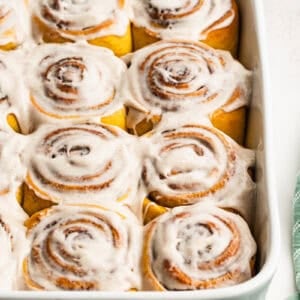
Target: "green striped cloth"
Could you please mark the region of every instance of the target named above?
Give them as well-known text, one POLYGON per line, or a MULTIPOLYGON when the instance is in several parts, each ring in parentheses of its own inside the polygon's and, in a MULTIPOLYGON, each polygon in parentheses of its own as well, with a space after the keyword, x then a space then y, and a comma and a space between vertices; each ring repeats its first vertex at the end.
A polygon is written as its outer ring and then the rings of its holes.
POLYGON ((296 286, 299 293, 300 291, 300 175, 299 173, 297 180, 296 188, 294 198, 294 217, 293 238, 293 254, 294 266, 295 276, 296 286))

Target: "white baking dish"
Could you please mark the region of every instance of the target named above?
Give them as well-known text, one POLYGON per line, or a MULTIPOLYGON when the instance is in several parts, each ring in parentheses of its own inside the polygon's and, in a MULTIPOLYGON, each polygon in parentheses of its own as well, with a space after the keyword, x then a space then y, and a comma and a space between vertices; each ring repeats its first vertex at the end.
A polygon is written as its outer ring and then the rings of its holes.
POLYGON ((257 151, 257 169, 256 176, 258 185, 257 202, 253 227, 253 231, 259 247, 258 265, 259 271, 255 277, 246 283, 233 287, 223 289, 188 292, 168 292, 164 293, 152 292, 122 293, 84 292, 9 292, 0 294, 0 299, 110 299, 114 300, 121 299, 200 299, 206 300, 221 299, 230 299, 255 300, 264 299, 265 293, 275 271, 279 255, 279 227, 277 207, 277 201, 275 193, 271 138, 271 123, 270 116, 271 100, 269 92, 269 80, 266 72, 267 68, 263 15, 261 0, 238 0, 241 12, 242 26, 240 59, 245 66, 254 71, 253 97, 250 112, 248 131, 248 146, 257 151))

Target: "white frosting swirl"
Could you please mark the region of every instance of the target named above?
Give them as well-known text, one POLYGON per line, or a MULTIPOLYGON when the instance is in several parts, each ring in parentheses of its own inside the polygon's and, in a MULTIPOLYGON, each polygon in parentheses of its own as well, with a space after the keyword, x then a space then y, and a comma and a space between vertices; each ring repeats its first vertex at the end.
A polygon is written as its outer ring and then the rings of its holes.
POLYGON ((117 291, 127 291, 133 288, 140 289, 139 261, 141 252, 141 227, 133 214, 126 210, 107 210, 100 207, 88 205, 69 206, 56 206, 33 217, 27 222, 29 226, 28 237, 31 243, 31 252, 27 259, 27 274, 25 273, 29 287, 33 289, 58 290, 94 290, 117 291))
POLYGON ((35 1, 32 1, 32 13, 50 27, 56 30, 63 37, 74 41, 79 40, 90 40, 109 35, 116 35, 121 36, 125 34, 129 21, 127 10, 127 1, 121 0, 100 1, 98 0, 39 0, 35 1))
POLYGON ((144 166, 143 177, 150 199, 163 206, 170 207, 192 204, 199 202, 208 202, 223 207, 235 209, 250 221, 251 220, 255 186, 248 173, 248 169, 254 166, 254 153, 239 146, 224 134, 216 129, 201 125, 189 125, 185 125, 173 128, 165 128, 165 131, 154 131, 149 137, 145 137, 145 142, 150 143, 150 150, 147 157, 144 162, 144 166))
POLYGON ((29 144, 26 150, 28 171, 27 183, 36 193, 41 198, 58 203, 64 202, 99 203, 107 205, 117 201, 135 206, 140 206, 135 197, 139 173, 140 162, 136 157, 134 146, 135 138, 128 135, 122 130, 116 127, 93 124, 70 125, 58 126, 44 125, 28 139, 29 144))
POLYGON ((189 207, 182 207, 176 208, 160 217, 147 225, 146 229, 147 249, 146 255, 150 257, 151 268, 150 272, 157 282, 160 288, 170 290, 188 290, 214 288, 230 286, 243 282, 251 278, 252 274, 251 265, 251 261, 256 253, 256 244, 245 221, 237 215, 212 206, 200 205, 189 207))
POLYGON ((127 66, 109 50, 104 48, 81 44, 48 45, 37 46, 30 54, 30 61, 26 68, 26 77, 31 95, 31 117, 32 123, 31 127, 36 127, 41 123, 55 123, 66 119, 89 120, 94 119, 99 122, 100 117, 116 111, 123 106, 117 98, 117 93, 125 71, 127 66))
POLYGON ((206 46, 204 44, 185 41, 163 41, 151 45, 140 50, 134 53, 131 59, 131 64, 126 77, 126 81, 122 89, 122 97, 128 101, 128 105, 141 111, 151 115, 160 115, 164 112, 177 111, 181 112, 190 111, 194 114, 196 109, 199 117, 207 115, 220 108, 231 111, 244 106, 248 104, 250 89, 251 72, 247 70, 227 52, 213 49, 206 46))
POLYGON ((133 23, 137 26, 144 27, 154 35, 162 39, 183 38, 188 38, 196 41, 200 40, 204 40, 211 31, 226 27, 230 25, 234 19, 235 15, 232 4, 233 0, 162 0, 132 0, 133 14, 133 23))

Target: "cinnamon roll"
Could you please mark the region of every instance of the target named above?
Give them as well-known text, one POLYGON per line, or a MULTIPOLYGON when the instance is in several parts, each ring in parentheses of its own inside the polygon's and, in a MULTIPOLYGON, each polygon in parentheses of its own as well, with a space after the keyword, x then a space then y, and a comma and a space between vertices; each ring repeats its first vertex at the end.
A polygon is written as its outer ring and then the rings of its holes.
POLYGON ((58 206, 41 211, 30 218, 26 223, 28 230, 27 234, 31 245, 30 252, 23 265, 24 278, 28 287, 33 290, 75 290, 82 291, 92 290, 115 291, 128 291, 132 289, 140 289, 140 277, 139 270, 140 256, 141 228, 135 216, 126 210, 118 211, 104 209, 100 206, 83 204, 85 205, 76 205, 58 206))
POLYGON ((0 195, 0 246, 1 251, 0 262, 1 273, 0 276, 0 290, 15 290, 24 289, 24 282, 22 278, 22 262, 29 251, 28 242, 25 233, 25 228, 23 224, 26 218, 25 213, 16 205, 11 205, 15 199, 13 194, 7 194, 4 196, 0 195))
POLYGON ((126 81, 123 87, 122 96, 127 101, 129 109, 128 122, 128 127, 139 135, 143 134, 159 122, 164 115, 171 112, 176 112, 179 119, 181 113, 189 112, 194 115, 209 117, 213 124, 215 126, 239 142, 243 142, 244 137, 246 108, 249 98, 251 73, 235 60, 226 52, 213 49, 203 44, 184 41, 162 41, 142 49, 133 54, 126 81))
POLYGON ((94 45, 107 47, 113 50, 117 56, 121 56, 131 52, 132 48, 131 31, 130 22, 128 16, 128 5, 127 0, 113 0, 109 1, 89 0, 78 1, 50 0, 38 0, 32 2, 32 9, 34 28, 36 29, 34 33, 38 39, 42 39, 45 43, 60 43, 84 40, 94 45))
POLYGON ((136 156, 134 147, 135 139, 120 129, 98 124, 83 124, 75 125, 71 124, 59 127, 52 125, 42 126, 36 133, 29 137, 25 160, 28 171, 25 182, 25 191, 23 207, 27 213, 31 214, 41 209, 57 203, 77 202, 88 203, 100 203, 108 207, 116 202, 128 205, 137 210, 141 209, 141 205, 136 196, 140 164, 136 156))
POLYGON ((197 206, 176 208, 148 224, 145 231, 145 238, 142 262, 145 289, 161 291, 170 290, 193 290, 212 289, 231 286, 241 283, 250 279, 253 271, 253 263, 256 252, 256 244, 245 221, 237 215, 212 206, 199 205, 197 206))
POLYGON ((25 28, 27 28, 26 21, 26 16, 25 16, 27 12, 26 1, 22 0, 11 0, 9 1, 5 0, 1 0, 0 3, 0 49, 6 51, 15 49, 19 46, 24 42, 26 33, 25 32, 25 28))
POLYGON ((126 67, 125 63, 113 55, 111 51, 107 49, 88 45, 75 44, 53 45, 48 44, 36 47, 30 55, 30 63, 27 68, 27 79, 30 90, 30 108, 32 123, 30 128, 35 129, 41 124, 46 123, 51 123, 64 122, 68 120, 82 121, 87 120, 97 122, 109 123, 125 129, 126 125, 126 114, 124 106, 119 100, 117 96, 119 89, 126 67))
MULTIPOLYGON (((242 148, 218 130, 208 126, 191 124, 182 126, 175 129, 169 129, 152 133, 149 137, 145 137, 145 143, 149 143, 151 148, 144 162, 144 166, 142 175, 149 199, 160 206, 168 208, 206 202, 235 211, 250 221, 252 216, 255 185, 248 173, 249 168, 254 166, 254 153, 250 150, 242 148)), ((144 218, 152 218, 150 215, 144 218)), ((151 210, 155 210, 155 205, 151 210)))
POLYGON ((161 39, 188 38, 195 41, 201 41, 215 48, 231 51, 232 54, 236 54, 238 42, 239 22, 238 8, 235 0, 199 0, 169 1, 147 0, 132 0, 133 14, 133 33, 134 49, 136 50, 161 39))

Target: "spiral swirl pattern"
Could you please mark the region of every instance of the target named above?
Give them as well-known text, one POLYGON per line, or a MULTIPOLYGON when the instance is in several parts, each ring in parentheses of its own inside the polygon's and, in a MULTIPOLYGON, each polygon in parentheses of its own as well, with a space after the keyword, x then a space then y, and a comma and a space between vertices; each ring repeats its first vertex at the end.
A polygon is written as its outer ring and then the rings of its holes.
POLYGON ((43 45, 36 48, 31 56, 31 60, 28 70, 28 82, 31 93, 31 101, 36 113, 42 114, 42 117, 48 117, 56 119, 83 119, 103 116, 104 114, 114 112, 122 107, 115 97, 123 75, 126 69, 125 64, 117 58, 107 49, 85 45, 70 45, 43 45))
POLYGON ((252 197, 254 185, 247 173, 247 169, 254 163, 254 155, 247 150, 242 149, 224 135, 219 131, 210 127, 199 125, 186 125, 176 129, 172 129, 161 132, 154 133, 150 138, 154 145, 155 149, 151 155, 146 159, 143 174, 143 178, 151 199, 160 205, 168 207, 172 207, 183 205, 193 204, 200 201, 208 201, 224 206, 236 208, 239 211, 244 211, 248 205, 247 203, 252 201, 252 197), (230 204, 227 202, 230 197, 230 204))
POLYGON ((232 0, 180 0, 170 1, 148 0, 133 0, 134 24, 146 28, 147 32, 153 36, 165 39, 180 38, 186 38, 188 35, 190 39, 198 40, 204 39, 207 35, 211 31, 229 26, 234 20, 235 14, 232 0))
POLYGON ((139 288, 138 263, 139 251, 138 247, 139 241, 139 224, 132 214, 124 215, 116 211, 109 211, 97 206, 78 205, 74 206, 57 207, 43 211, 32 217, 27 223, 28 227, 28 236, 31 243, 31 251, 24 264, 24 273, 26 282, 29 288, 40 290, 115 290, 126 291, 132 288, 139 288))
POLYGON ((144 258, 144 272, 150 288, 158 290, 188 290, 216 288, 230 286, 250 279, 252 273, 251 262, 256 252, 256 245, 246 223, 239 216, 211 206, 198 205, 193 207, 175 209, 149 224, 146 230, 146 254, 144 258), (162 248, 162 243, 167 246, 162 248))
POLYGON ((77 125, 60 127, 50 126, 44 126, 37 132, 35 138, 36 142, 29 146, 28 152, 28 168, 27 183, 32 190, 40 197, 44 199, 59 203, 63 201, 99 202, 116 201, 121 199, 125 201, 130 201, 128 195, 130 192, 134 193, 134 183, 136 164, 131 156, 130 144, 131 138, 124 132, 116 128, 94 124, 83 124, 77 125))
POLYGON ((35 15, 46 24, 57 31, 63 36, 72 40, 83 39, 94 39, 105 35, 109 32, 118 34, 122 31, 120 35, 124 34, 129 21, 125 11, 126 0, 114 0, 105 2, 96 0, 43 0, 39 0, 33 2, 33 10, 35 15))
POLYGON ((249 83, 250 73, 227 53, 210 48, 202 44, 183 41, 162 41, 149 46, 136 52, 133 56, 129 70, 127 83, 124 88, 124 97, 130 100, 130 106, 139 110, 155 115, 160 115, 164 112, 176 111, 193 111, 198 110, 200 115, 205 115, 214 111, 219 108, 226 106, 228 110, 234 110, 248 104, 249 83))

